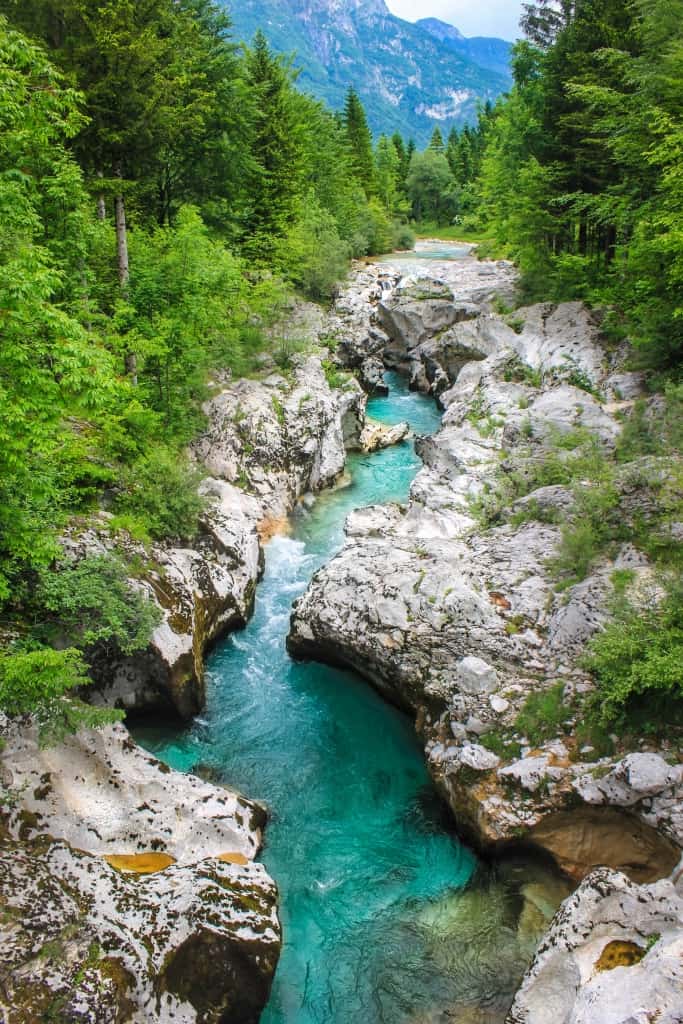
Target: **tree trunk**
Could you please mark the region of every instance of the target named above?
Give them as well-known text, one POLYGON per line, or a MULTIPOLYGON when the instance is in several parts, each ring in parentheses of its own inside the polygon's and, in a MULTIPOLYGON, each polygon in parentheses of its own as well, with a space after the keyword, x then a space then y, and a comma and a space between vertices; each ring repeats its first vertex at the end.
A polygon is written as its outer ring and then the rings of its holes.
POLYGON ((126 220, 124 199, 122 195, 117 195, 115 199, 115 214, 117 249, 119 283, 123 293, 127 292, 129 281, 129 263, 126 220))
MULTIPOLYGON (((97 216, 99 221, 104 222, 106 219, 106 206, 104 193, 100 192, 97 198, 97 216)), ((97 175, 98 178, 103 178, 103 174, 100 170, 97 175)))
MULTIPOLYGON (((119 282, 123 296, 127 296, 129 281, 129 262, 124 195, 121 193, 115 197, 115 217, 119 282)), ((137 357, 134 352, 128 351, 125 356, 125 369, 134 384, 138 384, 137 371, 137 357)))

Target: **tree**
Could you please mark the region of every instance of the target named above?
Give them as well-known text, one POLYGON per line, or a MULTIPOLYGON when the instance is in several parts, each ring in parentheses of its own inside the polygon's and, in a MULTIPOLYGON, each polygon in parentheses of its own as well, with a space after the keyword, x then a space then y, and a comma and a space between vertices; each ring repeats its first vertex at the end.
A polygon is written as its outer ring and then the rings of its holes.
POLYGON ((410 168, 406 184, 409 197, 412 203, 414 217, 417 221, 433 220, 439 225, 447 222, 453 216, 453 191, 455 183, 446 158, 444 154, 429 148, 422 153, 414 153, 411 159, 410 168))
POLYGON ((247 219, 249 238, 246 248, 252 256, 262 260, 271 251, 274 239, 284 235, 295 219, 303 192, 304 152, 304 129, 297 115, 297 106, 292 88, 293 72, 286 62, 270 52, 265 36, 259 31, 246 55, 246 80, 253 93, 255 115, 250 142, 250 148, 255 167, 255 173, 251 182, 252 195, 251 206, 247 219))
POLYGON ((368 198, 374 194, 375 189, 372 144, 372 138, 363 106, 355 90, 351 86, 347 92, 343 115, 343 122, 351 158, 351 165, 354 174, 364 190, 368 198))
POLYGON ((442 133, 437 125, 433 131, 428 148, 442 154, 445 149, 442 133))
POLYGON ((112 362, 105 350, 58 301, 65 292, 64 274, 76 273, 88 239, 83 209, 87 200, 79 170, 64 148, 82 126, 78 95, 69 88, 39 48, 0 20, 0 305, 2 312, 2 343, 0 347, 0 602, 8 598, 12 582, 24 567, 45 564, 56 552, 54 529, 60 506, 68 500, 69 484, 64 454, 75 453, 81 443, 62 421, 67 414, 93 415, 117 391, 112 362))
POLYGON ((400 158, 395 147, 389 138, 383 135, 379 139, 375 153, 375 161, 374 176, 377 196, 390 214, 399 213, 400 158))

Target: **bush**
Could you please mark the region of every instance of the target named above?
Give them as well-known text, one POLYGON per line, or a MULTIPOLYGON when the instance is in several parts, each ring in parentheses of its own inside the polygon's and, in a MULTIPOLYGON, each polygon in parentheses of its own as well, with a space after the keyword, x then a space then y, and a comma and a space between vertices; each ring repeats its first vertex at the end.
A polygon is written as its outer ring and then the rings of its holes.
POLYGON ((400 250, 413 250, 415 245, 416 239, 415 234, 408 224, 394 224, 394 231, 393 248, 400 250))
POLYGON ((278 247, 278 260, 289 280, 300 287, 306 296, 314 300, 326 300, 333 297, 338 283, 345 275, 348 267, 349 246, 341 239, 333 216, 321 207, 313 193, 309 193, 302 218, 290 230, 278 247))
POLYGON ((664 600, 653 600, 644 608, 637 608, 626 597, 617 595, 613 609, 614 620, 592 640, 584 665, 595 677, 598 689, 591 703, 591 713, 602 726, 626 725, 637 720, 639 731, 656 732, 663 723, 672 724, 683 715, 683 583, 678 579, 668 581, 664 600))
POLYGON ((115 506, 116 511, 133 517, 145 525, 151 537, 158 540, 169 539, 190 540, 198 534, 199 517, 204 507, 204 502, 197 491, 202 478, 201 472, 191 465, 185 456, 164 448, 156 448, 125 471, 123 477, 123 490, 116 499, 115 506))
POLYGON ((72 694, 75 689, 90 684, 86 666, 79 651, 72 649, 58 651, 44 646, 39 649, 6 654, 0 657, 0 709, 10 715, 34 714, 38 726, 40 742, 46 744, 61 742, 65 736, 82 728, 95 728, 123 719, 123 713, 117 710, 91 707, 72 694))
POLYGON ((40 614, 41 626, 35 631, 42 640, 83 650, 97 646, 108 648, 112 646, 127 655, 146 646, 154 628, 160 621, 161 615, 157 606, 131 587, 124 562, 119 557, 107 556, 90 556, 62 567, 59 571, 43 572, 34 595, 34 605, 40 614))

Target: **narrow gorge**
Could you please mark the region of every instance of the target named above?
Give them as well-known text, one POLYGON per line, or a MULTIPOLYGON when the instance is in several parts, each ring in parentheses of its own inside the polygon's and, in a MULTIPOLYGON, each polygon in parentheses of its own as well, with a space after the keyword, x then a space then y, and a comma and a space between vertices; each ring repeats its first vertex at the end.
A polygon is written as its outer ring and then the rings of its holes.
MULTIPOLYGON (((162 616, 147 650, 97 665, 97 701, 126 707, 136 747, 121 725, 39 752, 35 738, 6 725, 1 770, 14 802, 3 836, 0 878, 14 960, 5 984, 7 1024, 36 1022, 57 1011, 91 1024, 154 1020, 190 1024, 380 1024, 441 1024, 621 1024, 639 1000, 658 1007, 660 1024, 677 1022, 683 916, 680 882, 682 772, 669 746, 597 751, 580 733, 581 702, 593 685, 579 658, 589 638, 607 617, 612 573, 628 569, 630 585, 648 589, 652 571, 644 554, 625 542, 584 579, 558 591, 549 564, 577 497, 571 487, 537 482, 535 470, 564 436, 566 458, 588 441, 610 452, 643 381, 622 368, 620 351, 604 354, 595 317, 577 303, 494 313, 515 289, 512 264, 476 261, 467 247, 420 242, 416 252, 357 266, 328 315, 304 304, 291 314, 319 343, 285 371, 266 366, 256 380, 216 380, 193 456, 207 471, 201 538, 192 546, 156 545, 150 555, 129 541, 142 569, 133 583, 156 601, 162 616), (528 700, 539 692, 562 704, 552 726, 533 738, 528 700), (505 481, 512 468, 529 482, 525 494, 510 494, 505 481), (31 956, 36 929, 49 937, 49 953, 31 956)), ((619 478, 625 515, 647 514, 662 498, 656 459, 619 478)), ((108 549, 107 513, 64 540, 76 560, 108 549)))

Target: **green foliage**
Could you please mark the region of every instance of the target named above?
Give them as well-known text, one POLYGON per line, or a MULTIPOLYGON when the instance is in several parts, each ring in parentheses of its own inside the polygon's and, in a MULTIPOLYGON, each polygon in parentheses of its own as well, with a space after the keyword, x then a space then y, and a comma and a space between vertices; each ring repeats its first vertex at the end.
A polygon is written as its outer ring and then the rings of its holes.
POLYGON ((329 360, 324 360, 322 364, 326 380, 330 388, 334 390, 342 390, 347 387, 351 378, 347 371, 342 370, 329 360))
POLYGON ((521 757, 521 745, 510 737, 504 732, 500 730, 493 730, 486 733, 479 739, 482 746, 494 753, 503 760, 511 760, 521 757))
POLYGON ((203 474, 188 462, 186 457, 158 445, 124 472, 122 481, 123 489, 116 499, 115 507, 118 513, 131 516, 145 523, 150 535, 155 539, 171 539, 190 540, 197 536, 199 519, 204 507, 204 502, 197 490, 203 474))
POLYGON ((347 93, 342 119, 352 163, 353 172, 362 186, 367 197, 369 198, 375 193, 375 185, 372 143, 372 137, 367 122, 365 112, 356 92, 351 86, 347 93))
POLYGON ((402 250, 411 250, 415 247, 416 237, 415 233, 407 224, 398 224, 395 226, 393 244, 395 249, 402 250))
POLYGON ((58 650, 41 648, 34 650, 0 655, 0 708, 9 715, 34 715, 38 724, 40 740, 44 744, 58 743, 67 735, 81 728, 96 728, 122 719, 123 713, 115 710, 91 707, 72 694, 74 689, 86 686, 90 683, 80 651, 74 649, 58 650))
POLYGON ((564 724, 569 716, 570 712, 563 699, 564 684, 559 682, 548 690, 531 693, 527 699, 515 722, 515 731, 523 735, 534 746, 538 745, 549 739, 553 738, 564 731, 564 724))
POLYGON ((683 722, 683 590, 679 576, 666 580, 666 591, 663 597, 653 592, 645 603, 640 596, 636 607, 625 595, 616 594, 613 620, 592 641, 585 665, 594 675, 598 687, 591 706, 592 715, 600 725, 613 727, 635 725, 639 731, 655 732, 660 730, 664 721, 672 724, 683 722))
MULTIPOLYGON (((683 350, 682 306, 683 258, 680 223, 683 206, 683 94, 679 86, 683 69, 683 0, 640 0, 626 5, 613 0, 596 0, 583 4, 531 4, 524 20, 530 40, 516 44, 513 60, 515 87, 486 119, 483 156, 475 186, 477 216, 485 228, 522 266, 522 301, 582 299, 592 303, 612 305, 647 364, 670 366, 680 361, 683 350)), ((457 179, 464 175, 455 140, 448 153, 457 179)))
POLYGON ((432 220, 438 225, 449 223, 456 212, 455 193, 455 182, 446 156, 437 150, 430 148, 422 153, 413 153, 406 181, 406 189, 412 205, 413 215, 417 221, 432 220))
POLYGON ((304 168, 303 125, 298 115, 298 106, 291 87, 293 73, 288 63, 271 52, 263 34, 259 29, 246 56, 246 78, 255 102, 252 130, 251 150, 256 166, 253 182, 248 224, 250 238, 246 247, 248 252, 255 257, 266 260, 274 237, 282 235, 295 220, 303 189, 304 168))
POLYGON ((279 251, 283 269, 289 279, 301 289, 306 296, 314 300, 328 300, 332 298, 339 282, 347 272, 349 251, 339 234, 336 223, 332 215, 320 206, 314 193, 309 193, 301 219, 296 222, 285 237, 279 251))
POLYGON ((617 446, 617 460, 624 463, 644 455, 663 455, 669 452, 683 449, 683 384, 668 382, 665 387, 664 400, 653 407, 644 400, 637 401, 625 421, 617 446))
POLYGON ((33 631, 35 635, 60 647, 88 649, 96 646, 104 650, 113 649, 128 655, 147 646, 153 629, 162 619, 158 607, 129 585, 126 564, 118 556, 91 556, 59 566, 58 571, 43 570, 31 601, 40 617, 33 631))

